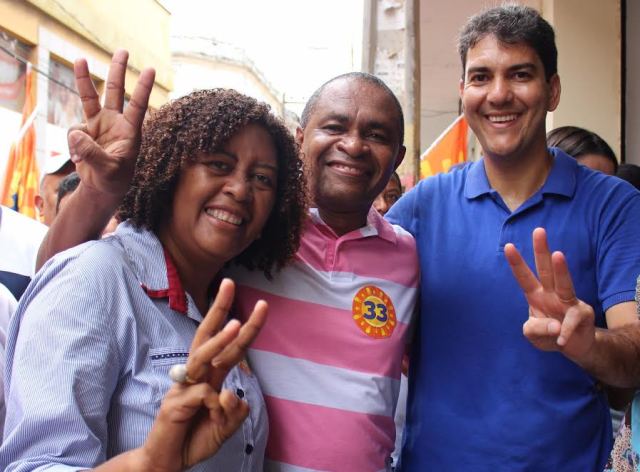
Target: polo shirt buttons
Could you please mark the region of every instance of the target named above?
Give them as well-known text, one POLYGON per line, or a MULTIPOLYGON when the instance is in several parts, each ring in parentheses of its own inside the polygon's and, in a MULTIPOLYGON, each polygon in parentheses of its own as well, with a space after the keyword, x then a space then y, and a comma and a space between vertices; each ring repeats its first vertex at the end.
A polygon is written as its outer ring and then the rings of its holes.
POLYGON ((251 454, 254 448, 253 447, 251 444, 247 444, 246 443, 245 452, 247 455, 251 454))
POLYGON ((237 397, 241 399, 244 398, 245 394, 245 393, 241 388, 237 388, 236 391, 236 393, 237 397))

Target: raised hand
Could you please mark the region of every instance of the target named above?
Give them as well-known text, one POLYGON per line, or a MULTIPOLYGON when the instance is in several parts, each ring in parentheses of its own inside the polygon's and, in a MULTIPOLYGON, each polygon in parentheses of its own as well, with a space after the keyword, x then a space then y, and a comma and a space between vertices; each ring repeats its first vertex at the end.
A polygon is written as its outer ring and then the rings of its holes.
POLYGON ((141 130, 156 72, 152 69, 146 69, 141 72, 133 93, 127 107, 123 109, 125 94, 124 88, 128 57, 128 52, 120 49, 114 53, 108 75, 104 105, 101 106, 98 94, 91 80, 86 60, 82 59, 75 62, 74 71, 85 117, 85 123, 71 128, 68 134, 69 149, 83 186, 113 200, 116 207, 126 192, 132 177, 141 140, 141 130))
POLYGON ((545 229, 536 228, 533 233, 533 245, 537 277, 531 270, 513 244, 506 244, 505 255, 515 277, 523 291, 529 305, 529 317, 523 327, 523 333, 532 344, 540 349, 548 351, 560 351, 573 360, 581 359, 591 350, 595 342, 595 316, 592 307, 576 298, 573 284, 564 255, 560 252, 551 253, 548 247, 545 229))
POLYGON ((213 305, 197 330, 190 349, 190 353, 186 367, 187 381, 183 383, 176 383, 168 392, 163 401, 156 420, 142 449, 146 458, 147 466, 154 470, 183 470, 196 464, 215 454, 226 440, 238 429, 248 414, 250 408, 246 402, 237 398, 233 392, 226 390, 220 391, 224 378, 231 367, 243 360, 247 349, 259 332, 266 319, 267 305, 265 301, 258 301, 248 321, 243 326, 236 320, 231 320, 220 330, 231 306, 235 289, 232 281, 226 278, 222 283, 213 305))

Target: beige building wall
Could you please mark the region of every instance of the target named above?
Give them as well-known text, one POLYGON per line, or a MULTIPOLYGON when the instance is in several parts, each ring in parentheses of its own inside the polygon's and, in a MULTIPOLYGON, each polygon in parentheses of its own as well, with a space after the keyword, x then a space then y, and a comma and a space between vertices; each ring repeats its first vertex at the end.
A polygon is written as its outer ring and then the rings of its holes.
MULTIPOLYGON (((547 129, 570 124, 585 127, 600 134, 619 156, 621 133, 621 61, 620 0, 522 0, 517 2, 538 9, 556 30, 562 93, 560 105, 555 113, 549 115, 547 129)), ((456 49, 456 41, 459 30, 468 17, 499 2, 483 0, 422 0, 420 4, 420 73, 421 91, 420 116, 421 120, 420 147, 423 152, 456 117, 459 111, 458 86, 461 75, 461 64, 456 49)), ((628 140, 632 139, 633 129, 628 128, 628 140)), ((635 85, 629 81, 627 87, 630 91, 635 85)))
MULTIPOLYGON (((169 42, 170 13, 154 0, 130 0, 90 1, 64 0, 0 0, 0 30, 33 48, 27 60, 36 66, 36 98, 38 106, 35 122, 36 132, 36 154, 40 168, 49 155, 58 152, 67 152, 66 129, 48 122, 50 61, 54 60, 69 67, 80 57, 86 58, 99 93, 103 92, 112 53, 120 47, 130 51, 129 67, 127 71, 125 89, 127 96, 132 93, 140 72, 145 67, 153 66, 156 70, 156 81, 150 97, 150 105, 157 108, 168 100, 172 84, 171 56, 169 42)), ((0 181, 3 177, 10 147, 20 125, 20 113, 0 107, 0 122, 6 132, 0 136, 0 181)))
MULTIPOLYGON (((156 71, 156 83, 151 98, 151 105, 156 107, 166 102, 172 86, 172 76, 169 43, 170 13, 154 0, 112 0, 108 2, 94 1, 88 2, 72 0, 0 0, 0 28, 28 44, 49 50, 57 59, 70 65, 78 57, 88 57, 90 67, 98 79, 106 79, 104 72, 109 65, 112 52, 119 48, 126 48, 130 53, 130 69, 127 74, 126 94, 132 93, 139 71, 146 67, 154 67, 156 71)), ((30 59, 37 64, 42 56, 36 52, 36 56, 30 59)))
POLYGON ((616 154, 620 159, 621 139, 621 39, 620 0, 544 0, 542 14, 554 25, 559 56, 558 67, 562 88, 560 104, 556 111, 549 116, 547 123, 548 129, 566 125, 573 125, 586 128, 597 133, 612 147, 616 154))
POLYGON ((626 162, 631 164, 640 165, 640 1, 636 0, 628 0, 626 4, 627 13, 626 24, 626 98, 626 111, 625 109, 626 133, 625 158, 626 162))

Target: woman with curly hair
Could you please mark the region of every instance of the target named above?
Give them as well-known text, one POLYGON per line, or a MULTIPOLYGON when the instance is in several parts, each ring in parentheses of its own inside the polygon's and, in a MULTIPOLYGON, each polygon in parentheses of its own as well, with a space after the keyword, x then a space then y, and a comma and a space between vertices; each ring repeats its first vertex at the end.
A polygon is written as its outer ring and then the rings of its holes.
MULTIPOLYGON (((145 123, 133 180, 118 213, 122 222, 113 236, 83 244, 57 255, 40 271, 26 292, 11 324, 7 352, 7 418, 0 458, 1 470, 173 470, 244 471, 262 470, 267 431, 264 405, 257 381, 242 362, 243 355, 265 320, 267 303, 258 301, 249 320, 242 325, 234 319, 222 327, 233 299, 234 286, 230 280, 220 280, 219 273, 229 261, 260 270, 268 277, 295 255, 305 208, 304 182, 297 147, 282 123, 270 113, 268 106, 234 91, 218 89, 195 92, 159 108, 145 123)), ((127 52, 116 52, 109 79, 105 104, 101 108, 84 60, 76 63, 76 78, 88 123, 70 134, 70 146, 93 146, 92 152, 111 156, 135 152, 153 78, 151 71, 143 72, 129 105, 122 113, 127 52)), ((91 179, 84 179, 70 198, 82 198, 83 192, 96 190, 91 179)))

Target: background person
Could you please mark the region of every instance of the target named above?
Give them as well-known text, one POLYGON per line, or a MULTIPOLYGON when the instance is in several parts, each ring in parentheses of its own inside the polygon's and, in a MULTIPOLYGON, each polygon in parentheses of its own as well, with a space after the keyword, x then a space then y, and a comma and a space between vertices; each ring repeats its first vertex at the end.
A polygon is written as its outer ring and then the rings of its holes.
POLYGON ((38 211, 41 220, 46 226, 50 226, 57 213, 56 209, 57 195, 57 191, 60 181, 66 176, 75 170, 75 164, 72 162, 68 153, 48 156, 43 167, 43 173, 40 181, 39 192, 35 197, 35 205, 38 211))
POLYGON ((616 175, 618 167, 618 161, 612 149, 600 136, 595 133, 582 128, 571 126, 563 126, 550 131, 547 135, 547 146, 560 148, 566 153, 574 158, 583 165, 608 175, 616 175))
POLYGON ((391 176, 388 183, 382 192, 378 195, 374 201, 373 206, 383 217, 391 207, 402 195, 403 191, 399 175, 394 171, 391 176))

